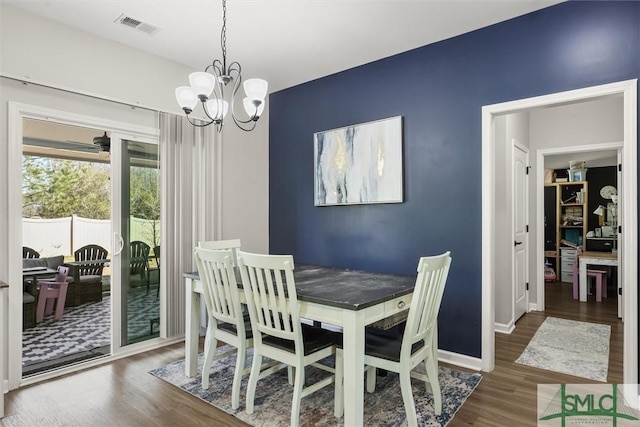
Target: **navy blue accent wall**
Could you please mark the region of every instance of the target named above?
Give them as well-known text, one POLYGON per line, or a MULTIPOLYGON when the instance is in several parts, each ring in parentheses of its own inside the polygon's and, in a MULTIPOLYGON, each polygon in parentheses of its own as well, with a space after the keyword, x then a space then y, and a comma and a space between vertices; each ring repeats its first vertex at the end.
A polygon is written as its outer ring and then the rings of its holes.
POLYGON ((452 250, 453 262, 440 313, 440 349, 481 357, 481 106, 635 78, 640 75, 640 1, 580 2, 564 3, 485 28, 281 91, 270 95, 270 253, 293 253, 297 263, 311 263, 402 274, 415 274, 418 257, 452 250), (314 207, 313 133, 321 131, 399 115, 403 116, 404 204, 390 204, 323 207, 314 207))

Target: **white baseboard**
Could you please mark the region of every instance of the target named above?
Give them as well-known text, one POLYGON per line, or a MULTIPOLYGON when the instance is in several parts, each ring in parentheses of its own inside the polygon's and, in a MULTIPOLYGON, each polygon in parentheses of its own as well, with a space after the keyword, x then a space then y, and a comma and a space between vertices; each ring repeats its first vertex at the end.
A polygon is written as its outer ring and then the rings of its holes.
POLYGON ((538 308, 537 304, 535 303, 530 303, 529 306, 529 311, 539 311, 538 308))
POLYGON ((511 334, 515 328, 515 324, 512 320, 509 324, 496 323, 494 324, 494 328, 495 332, 506 334, 511 334))
POLYGON ((478 371, 480 371, 482 366, 481 361, 483 361, 479 358, 461 354, 438 349, 438 360, 441 362, 448 363, 457 366, 478 371))

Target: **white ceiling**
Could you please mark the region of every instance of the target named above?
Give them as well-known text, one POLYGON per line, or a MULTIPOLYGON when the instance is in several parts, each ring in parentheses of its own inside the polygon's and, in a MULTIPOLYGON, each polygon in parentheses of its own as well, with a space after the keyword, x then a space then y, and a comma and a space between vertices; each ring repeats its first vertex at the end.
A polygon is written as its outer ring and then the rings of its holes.
MULTIPOLYGON (((263 0, 229 0, 227 7, 227 61, 239 61, 245 78, 260 77, 268 81, 273 92, 402 52, 442 40, 559 3, 563 0, 263 0)), ((221 58, 220 33, 222 22, 222 0, 154 0, 0 0, 5 3, 124 44, 182 63, 196 70, 201 70, 215 58, 221 58), (123 13, 143 22, 160 28, 153 36, 113 22, 123 13)))

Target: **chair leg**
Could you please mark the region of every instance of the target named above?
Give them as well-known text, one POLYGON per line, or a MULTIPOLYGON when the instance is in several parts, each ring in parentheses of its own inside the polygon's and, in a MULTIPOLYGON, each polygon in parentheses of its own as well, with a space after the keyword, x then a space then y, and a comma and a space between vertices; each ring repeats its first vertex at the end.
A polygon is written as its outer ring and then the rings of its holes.
POLYGON ((66 302, 67 284, 61 284, 63 285, 58 285, 60 286, 57 300, 56 304, 55 319, 57 320, 61 320, 63 315, 65 302, 66 302))
POLYGON ((246 358, 246 341, 241 340, 238 347, 236 364, 234 375, 232 390, 232 408, 236 410, 239 406, 240 388, 245 364, 246 358))
POLYGON ((204 348, 205 352, 204 357, 205 357, 202 370, 202 389, 209 389, 209 375, 217 345, 217 340, 215 337, 215 331, 213 330, 215 321, 214 319, 209 319, 209 321, 205 338, 204 348))
POLYGON ((342 417, 344 413, 344 398, 343 375, 343 350, 338 348, 336 349, 335 364, 335 378, 334 401, 334 416, 338 418, 342 417))
POLYGON ((429 384, 434 398, 434 405, 435 413, 438 417, 442 412, 442 399, 438 376, 438 369, 437 360, 432 358, 425 359, 425 370, 427 374, 429 380, 429 384))
POLYGON ((401 366, 399 376, 402 396, 405 408, 406 415, 407 421, 409 427, 417 427, 417 419, 414 401, 413 398, 410 373, 408 369, 404 369, 403 370, 401 366))
POLYGON ((45 286, 41 286, 38 295, 38 297, 36 309, 36 323, 42 322, 43 320, 45 309, 46 299, 47 301, 46 294, 46 288, 45 286))
POLYGON ((375 366, 367 366, 365 367, 366 379, 366 389, 368 393, 373 393, 375 390, 376 384, 377 370, 375 366))
POLYGON ((295 369, 293 366, 289 365, 288 364, 287 369, 288 381, 290 385, 294 385, 294 377, 295 369))
POLYGON ((291 427, 299 427, 299 418, 300 408, 302 393, 304 386, 304 377, 305 371, 304 367, 296 367, 295 372, 295 378, 293 395, 292 399, 291 418, 290 423, 291 427))
POLYGON ((595 275, 596 283, 596 301, 601 303, 602 299, 602 274, 597 274, 595 275))
POLYGON ((260 370, 262 363, 262 356, 256 349, 254 346, 254 356, 251 369, 249 380, 247 387, 246 404, 246 410, 247 414, 253 414, 254 410, 254 404, 255 392, 257 384, 260 374, 260 370))

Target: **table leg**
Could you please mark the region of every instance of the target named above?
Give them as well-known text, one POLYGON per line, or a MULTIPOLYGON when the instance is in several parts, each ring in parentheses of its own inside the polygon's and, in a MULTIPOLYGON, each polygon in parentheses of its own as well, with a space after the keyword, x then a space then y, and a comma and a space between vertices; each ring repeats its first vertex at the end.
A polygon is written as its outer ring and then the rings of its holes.
POLYGON ((200 320, 201 316, 200 311, 200 295, 194 291, 195 284, 195 280, 186 277, 185 314, 185 376, 192 377, 197 374, 197 362, 199 338, 200 320))
POLYGON ((344 425, 354 427, 363 425, 364 377, 364 315, 363 311, 353 311, 345 310, 343 313, 343 358, 344 366, 344 425))
POLYGON ((579 261, 579 299, 582 303, 587 301, 587 264, 584 259, 580 258, 579 261))

